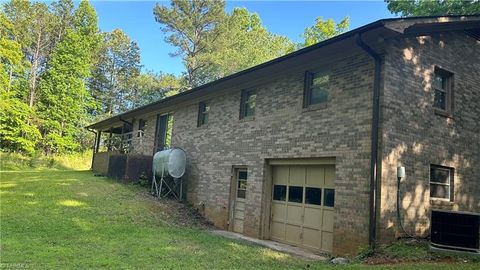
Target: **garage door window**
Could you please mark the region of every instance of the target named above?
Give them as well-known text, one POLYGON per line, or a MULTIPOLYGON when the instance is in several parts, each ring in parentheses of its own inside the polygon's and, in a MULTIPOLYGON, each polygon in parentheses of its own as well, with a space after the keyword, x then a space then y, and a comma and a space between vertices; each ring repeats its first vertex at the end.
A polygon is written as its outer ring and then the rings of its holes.
POLYGON ((335 191, 334 189, 324 189, 325 194, 324 199, 324 206, 330 207, 334 207, 334 203, 335 191))
POLYGON ((274 185, 274 189, 273 200, 281 201, 285 201, 286 199, 286 186, 284 185, 274 185))
POLYGON ((306 187, 305 202, 307 204, 317 205, 321 205, 321 188, 306 187))
POLYGON ((302 203, 303 201, 303 187, 299 186, 289 186, 289 191, 288 200, 289 202, 302 203))

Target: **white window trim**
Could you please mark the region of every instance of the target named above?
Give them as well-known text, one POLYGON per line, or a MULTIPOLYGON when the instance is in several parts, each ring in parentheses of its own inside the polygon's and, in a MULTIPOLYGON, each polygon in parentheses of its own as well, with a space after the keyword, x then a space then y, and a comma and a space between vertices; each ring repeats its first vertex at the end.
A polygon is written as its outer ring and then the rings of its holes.
POLYGON ((439 165, 435 165, 431 164, 429 168, 430 168, 429 173, 429 189, 431 188, 431 184, 438 185, 448 186, 448 198, 432 197, 430 194, 430 200, 434 200, 451 202, 452 195, 451 188, 452 168, 446 168, 439 165), (444 183, 436 182, 432 181, 431 176, 431 170, 433 166, 436 169, 447 171, 448 171, 448 183, 444 183))

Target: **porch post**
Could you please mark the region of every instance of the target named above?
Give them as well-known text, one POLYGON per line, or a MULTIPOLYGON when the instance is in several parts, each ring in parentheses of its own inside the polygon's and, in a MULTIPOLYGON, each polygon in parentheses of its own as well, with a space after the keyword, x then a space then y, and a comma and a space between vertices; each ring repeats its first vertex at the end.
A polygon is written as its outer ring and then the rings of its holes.
POLYGON ((95 140, 94 153, 98 153, 101 140, 101 132, 102 131, 98 130, 97 135, 95 140))
POLYGON ((123 124, 122 126, 121 133, 120 139, 121 137, 120 144, 120 152, 123 153, 124 148, 123 148, 124 132, 125 128, 125 124, 123 124))
POLYGON ((95 133, 95 137, 93 146, 92 151, 92 158, 91 165, 90 169, 93 171, 94 164, 95 160, 95 155, 97 152, 99 138, 98 134, 99 136, 100 131, 96 132, 92 130, 89 130, 95 133))
POLYGON ((112 150, 111 145, 111 139, 113 134, 113 130, 111 129, 113 129, 111 126, 109 133, 110 131, 108 143, 107 146, 107 148, 109 152, 112 150))

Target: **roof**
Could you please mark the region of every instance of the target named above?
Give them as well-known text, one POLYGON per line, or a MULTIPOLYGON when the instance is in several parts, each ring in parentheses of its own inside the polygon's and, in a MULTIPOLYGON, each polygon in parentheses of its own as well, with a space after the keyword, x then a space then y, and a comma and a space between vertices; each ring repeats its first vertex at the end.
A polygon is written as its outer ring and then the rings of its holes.
POLYGON ((418 17, 382 19, 344 33, 313 45, 296 51, 274 59, 258 65, 230 75, 197 87, 166 98, 131 110, 111 117, 85 127, 91 129, 100 129, 152 111, 158 110, 164 106, 194 98, 202 95, 202 92, 206 92, 210 89, 230 81, 239 80, 247 76, 254 77, 254 74, 274 66, 315 51, 321 50, 329 45, 337 43, 352 38, 357 35, 372 32, 377 29, 381 29, 387 33, 400 35, 405 34, 416 34, 429 33, 437 31, 468 30, 472 30, 477 34, 480 27, 480 14, 476 15, 442 16, 428 16, 418 17))

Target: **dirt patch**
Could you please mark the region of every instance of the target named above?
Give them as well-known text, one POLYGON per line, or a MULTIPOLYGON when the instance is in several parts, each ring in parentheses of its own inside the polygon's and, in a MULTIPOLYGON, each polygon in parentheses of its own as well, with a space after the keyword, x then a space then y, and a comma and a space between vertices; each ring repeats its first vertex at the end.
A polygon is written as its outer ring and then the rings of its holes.
POLYGON ((390 245, 379 246, 375 251, 367 255, 361 260, 364 264, 373 265, 393 264, 412 263, 420 263, 418 262, 427 263, 431 262, 438 263, 453 263, 451 264, 462 262, 475 262, 479 259, 466 255, 434 252, 430 250, 429 241, 424 239, 402 239, 390 245))
POLYGON ((388 256, 374 255, 371 257, 367 258, 364 262, 365 264, 372 265, 394 264, 411 263, 416 263, 421 262, 426 263, 430 262, 443 263, 456 263, 459 261, 456 259, 451 257, 441 258, 432 258, 422 259, 400 258, 393 258, 388 256))
POLYGON ((152 207, 152 212, 160 216, 162 220, 169 224, 193 228, 199 228, 207 230, 212 230, 217 228, 211 223, 207 220, 192 206, 184 202, 179 202, 173 199, 167 198, 163 198, 159 199, 147 191, 139 192, 138 198, 142 200, 147 200, 153 202, 152 207))

